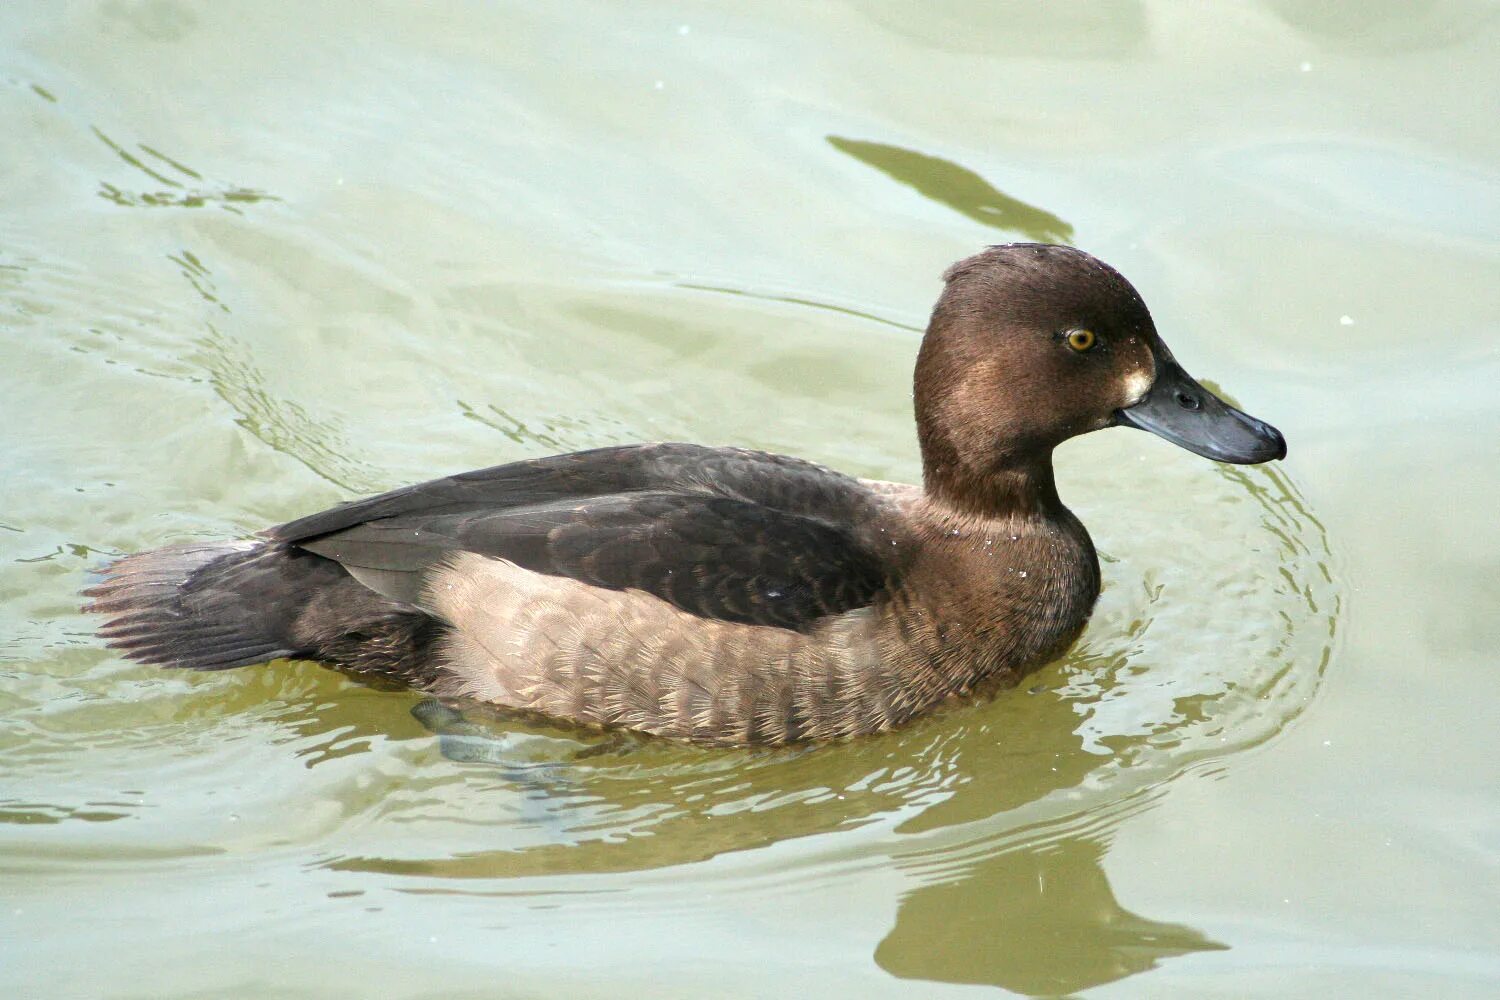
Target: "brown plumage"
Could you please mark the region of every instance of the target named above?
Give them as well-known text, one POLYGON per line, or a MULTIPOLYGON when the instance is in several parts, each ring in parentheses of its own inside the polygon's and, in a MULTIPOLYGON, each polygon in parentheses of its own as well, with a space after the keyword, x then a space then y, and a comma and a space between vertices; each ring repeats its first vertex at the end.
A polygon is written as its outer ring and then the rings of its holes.
POLYGON ((1011 682, 1066 647, 1082 629, 1100 589, 1098 563, 1088 534, 1055 493, 1050 452, 1067 437, 1117 423, 1143 427, 1213 459, 1246 462, 1282 457, 1285 446, 1276 430, 1225 405, 1177 367, 1134 289, 1103 262, 1070 248, 1022 244, 992 248, 951 268, 917 360, 915 398, 924 487, 857 480, 797 459, 746 450, 675 444, 622 446, 515 463, 441 479, 333 508, 268 530, 261 541, 179 546, 123 557, 106 569, 87 609, 114 616, 100 630, 111 646, 144 663, 218 670, 289 656, 323 660, 354 673, 584 723, 719 744, 780 743, 838 738, 895 727, 948 698, 1011 682))

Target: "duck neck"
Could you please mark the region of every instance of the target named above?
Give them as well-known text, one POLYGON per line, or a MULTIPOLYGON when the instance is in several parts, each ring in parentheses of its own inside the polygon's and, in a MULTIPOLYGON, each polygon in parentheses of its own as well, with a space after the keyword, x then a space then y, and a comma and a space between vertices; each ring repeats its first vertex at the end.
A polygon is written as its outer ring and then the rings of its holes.
POLYGON ((950 460, 924 451, 923 474, 924 490, 930 500, 961 515, 980 519, 1032 522, 1054 521, 1069 516, 1056 490, 1051 453, 1050 449, 1023 459, 1003 460, 982 470, 976 470, 963 464, 954 457, 950 460))

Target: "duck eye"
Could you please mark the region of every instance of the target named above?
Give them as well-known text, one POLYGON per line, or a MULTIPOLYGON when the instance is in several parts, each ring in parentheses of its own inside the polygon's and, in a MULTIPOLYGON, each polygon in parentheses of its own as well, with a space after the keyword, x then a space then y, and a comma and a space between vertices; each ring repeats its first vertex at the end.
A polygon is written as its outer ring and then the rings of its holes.
POLYGON ((1095 346, 1097 339, 1093 331, 1086 329, 1080 329, 1070 332, 1067 336, 1067 343, 1072 350, 1082 353, 1090 350, 1095 346))

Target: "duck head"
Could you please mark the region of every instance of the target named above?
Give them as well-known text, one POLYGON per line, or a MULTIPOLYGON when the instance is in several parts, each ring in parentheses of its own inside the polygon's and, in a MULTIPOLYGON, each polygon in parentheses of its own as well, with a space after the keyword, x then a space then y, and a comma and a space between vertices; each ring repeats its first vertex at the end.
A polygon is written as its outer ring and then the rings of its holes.
POLYGON ((1251 464, 1282 458, 1287 453, 1284 438, 1274 427, 1234 408, 1187 374, 1158 335, 1142 298, 1118 272, 1091 255, 1069 247, 1038 244, 994 246, 951 267, 918 356, 914 396, 927 488, 963 505, 1005 506, 995 494, 1007 480, 1045 466, 1045 488, 1050 491, 1050 452, 1069 437, 1113 425, 1146 429, 1192 452, 1224 463, 1251 464))

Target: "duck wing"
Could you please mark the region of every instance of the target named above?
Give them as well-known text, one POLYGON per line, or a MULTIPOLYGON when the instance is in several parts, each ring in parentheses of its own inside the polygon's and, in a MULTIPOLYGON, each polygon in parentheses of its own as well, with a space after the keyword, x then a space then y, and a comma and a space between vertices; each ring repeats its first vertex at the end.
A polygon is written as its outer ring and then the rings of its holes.
POLYGON ((856 480, 808 462, 760 452, 676 444, 608 448, 513 463, 427 482, 340 506, 270 529, 268 536, 341 563, 358 581, 389 598, 420 606, 429 573, 463 551, 506 560, 528 569, 612 590, 638 589, 703 618, 802 630, 822 618, 866 606, 889 585, 896 569, 889 550, 887 501, 856 480))

